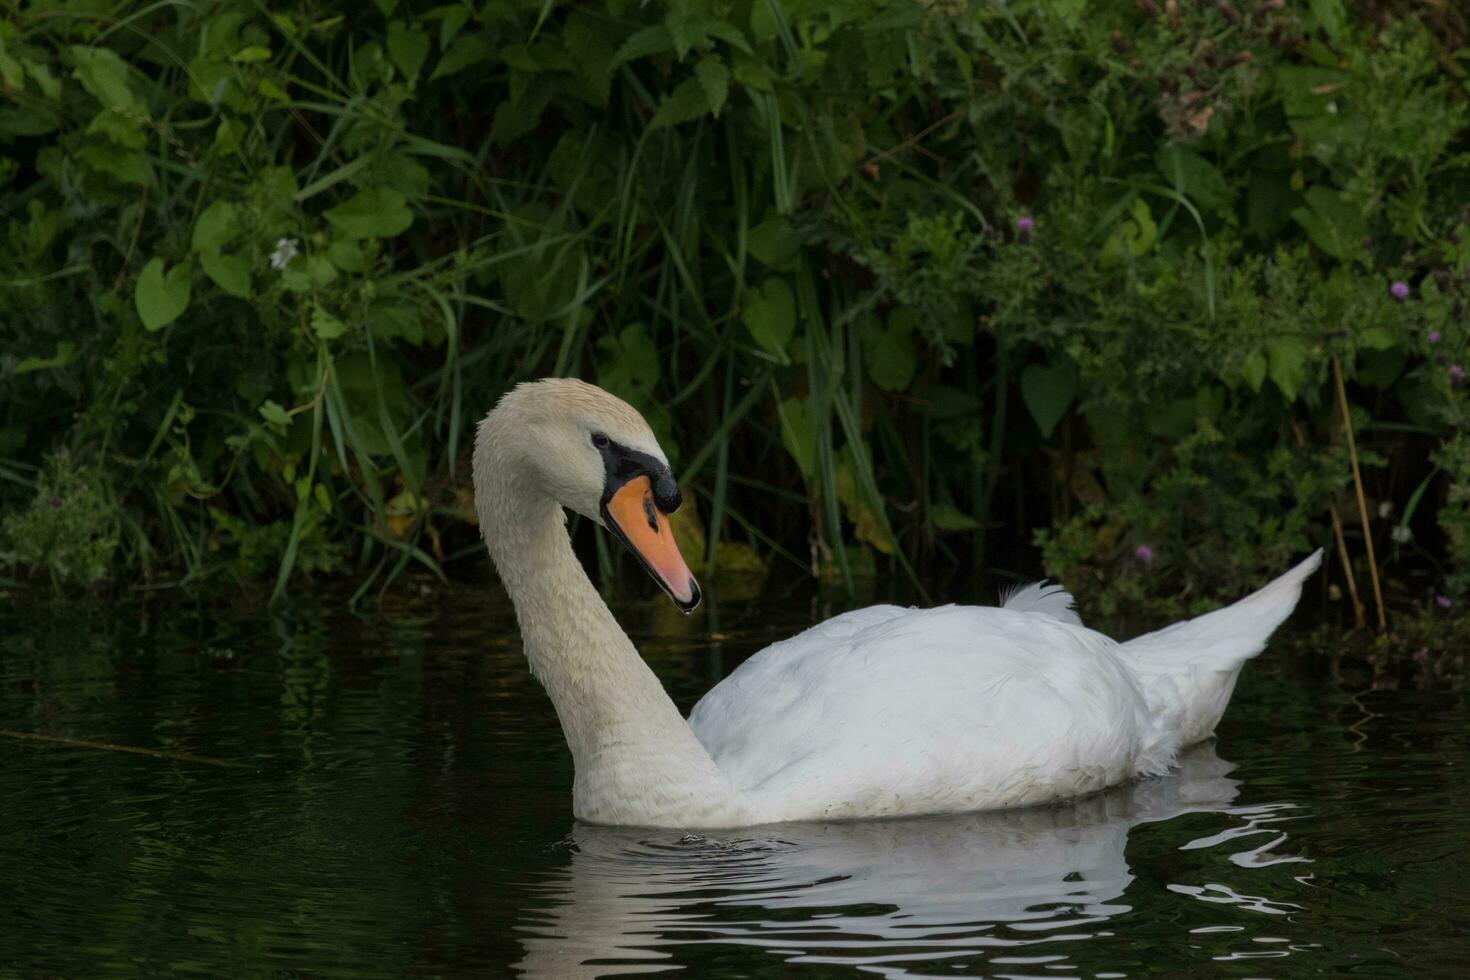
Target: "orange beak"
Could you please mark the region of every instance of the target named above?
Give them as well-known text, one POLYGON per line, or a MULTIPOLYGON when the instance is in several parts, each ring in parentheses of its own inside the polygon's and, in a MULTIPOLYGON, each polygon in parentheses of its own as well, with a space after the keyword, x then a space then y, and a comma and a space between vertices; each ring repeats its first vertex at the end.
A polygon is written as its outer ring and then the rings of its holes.
POLYGON ((647 475, 641 475, 629 480, 603 504, 605 522, 630 548, 654 578, 684 612, 691 612, 700 602, 701 592, 679 550, 666 515, 656 507, 651 481, 647 475))

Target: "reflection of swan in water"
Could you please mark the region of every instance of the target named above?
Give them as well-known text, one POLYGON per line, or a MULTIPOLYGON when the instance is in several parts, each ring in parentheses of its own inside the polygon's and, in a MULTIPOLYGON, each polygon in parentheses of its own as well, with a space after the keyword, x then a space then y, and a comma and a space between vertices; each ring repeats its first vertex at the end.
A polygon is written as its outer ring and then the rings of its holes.
MULTIPOLYGON (((1250 849, 1230 858, 1243 867, 1298 859, 1269 853, 1286 835, 1266 826, 1280 807, 1230 807, 1239 787, 1210 744, 1186 753, 1177 772, 1059 807, 892 820, 769 825, 732 832, 728 837, 682 838, 674 831, 577 825, 571 833, 570 863, 537 887, 540 910, 521 929, 526 955, 516 968, 530 978, 587 978, 680 967, 668 961, 672 945, 709 942, 755 946, 787 959, 871 966, 888 975, 950 970, 937 960, 1023 954, 1028 944, 1086 938, 1130 906, 1120 901, 1134 877, 1124 856, 1130 829, 1189 813, 1226 812, 1240 823, 1185 847, 1204 847, 1248 836, 1250 849)), ((1234 893, 1224 886, 1183 884, 1169 890, 1205 901, 1243 904, 1264 912, 1294 911, 1297 906, 1234 893)))

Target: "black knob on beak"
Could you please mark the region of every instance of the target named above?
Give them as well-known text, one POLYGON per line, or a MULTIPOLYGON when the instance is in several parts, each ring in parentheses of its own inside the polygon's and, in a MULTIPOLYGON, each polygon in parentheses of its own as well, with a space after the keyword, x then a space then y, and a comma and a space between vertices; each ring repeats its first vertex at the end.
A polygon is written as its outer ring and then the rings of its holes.
POLYGON ((671 513, 677 510, 682 502, 682 494, 672 475, 668 470, 664 469, 653 482, 653 491, 656 504, 659 510, 665 513, 671 513))

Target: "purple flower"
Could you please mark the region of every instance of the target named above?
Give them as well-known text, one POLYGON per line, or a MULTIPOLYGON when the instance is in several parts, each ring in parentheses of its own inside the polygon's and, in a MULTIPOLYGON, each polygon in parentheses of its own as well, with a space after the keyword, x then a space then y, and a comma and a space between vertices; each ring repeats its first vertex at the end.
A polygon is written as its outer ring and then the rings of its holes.
POLYGON ((1440 594, 1436 596, 1435 602, 1438 607, 1444 609, 1448 609, 1452 607, 1453 603, 1450 597, 1440 594))
POLYGON ((1437 330, 1431 330, 1427 335, 1427 340, 1429 344, 1437 344, 1441 339, 1441 333, 1437 330))
POLYGON ((1151 562, 1154 557, 1153 549, 1149 546, 1144 544, 1138 546, 1135 550, 1134 554, 1137 559, 1145 563, 1151 562))
POLYGON ((1410 292, 1410 288, 1407 283, 1401 280, 1394 280, 1390 286, 1389 290, 1392 296, 1397 300, 1402 301, 1408 298, 1410 292))
POLYGON ((1462 379, 1464 372, 1460 364, 1453 364, 1449 367, 1448 372, 1452 382, 1458 382, 1462 379))
POLYGON ((1034 219, 1029 215, 1024 215, 1017 219, 1016 224, 1017 230, 1022 234, 1028 234, 1034 229, 1034 219))
POLYGON ((1422 647, 1413 653, 1412 659, 1415 663, 1422 664, 1428 663, 1429 655, 1429 651, 1427 647, 1422 647))

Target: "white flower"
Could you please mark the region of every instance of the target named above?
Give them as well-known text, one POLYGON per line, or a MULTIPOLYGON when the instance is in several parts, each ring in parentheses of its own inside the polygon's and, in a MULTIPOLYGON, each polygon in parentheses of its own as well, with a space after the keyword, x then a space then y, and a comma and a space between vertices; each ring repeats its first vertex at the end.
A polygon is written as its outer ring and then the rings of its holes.
POLYGON ((273 268, 279 270, 284 270, 290 262, 299 252, 298 242, 294 239, 282 237, 277 241, 275 249, 270 258, 270 263, 273 268))
POLYGON ((1413 534, 1410 528, 1404 525, 1396 525, 1391 529, 1390 536, 1393 542, 1400 545, 1409 543, 1413 538, 1413 534))
POLYGON ((1385 500, 1378 503, 1378 516, 1382 519, 1386 519, 1392 515, 1394 507, 1393 501, 1385 500))

